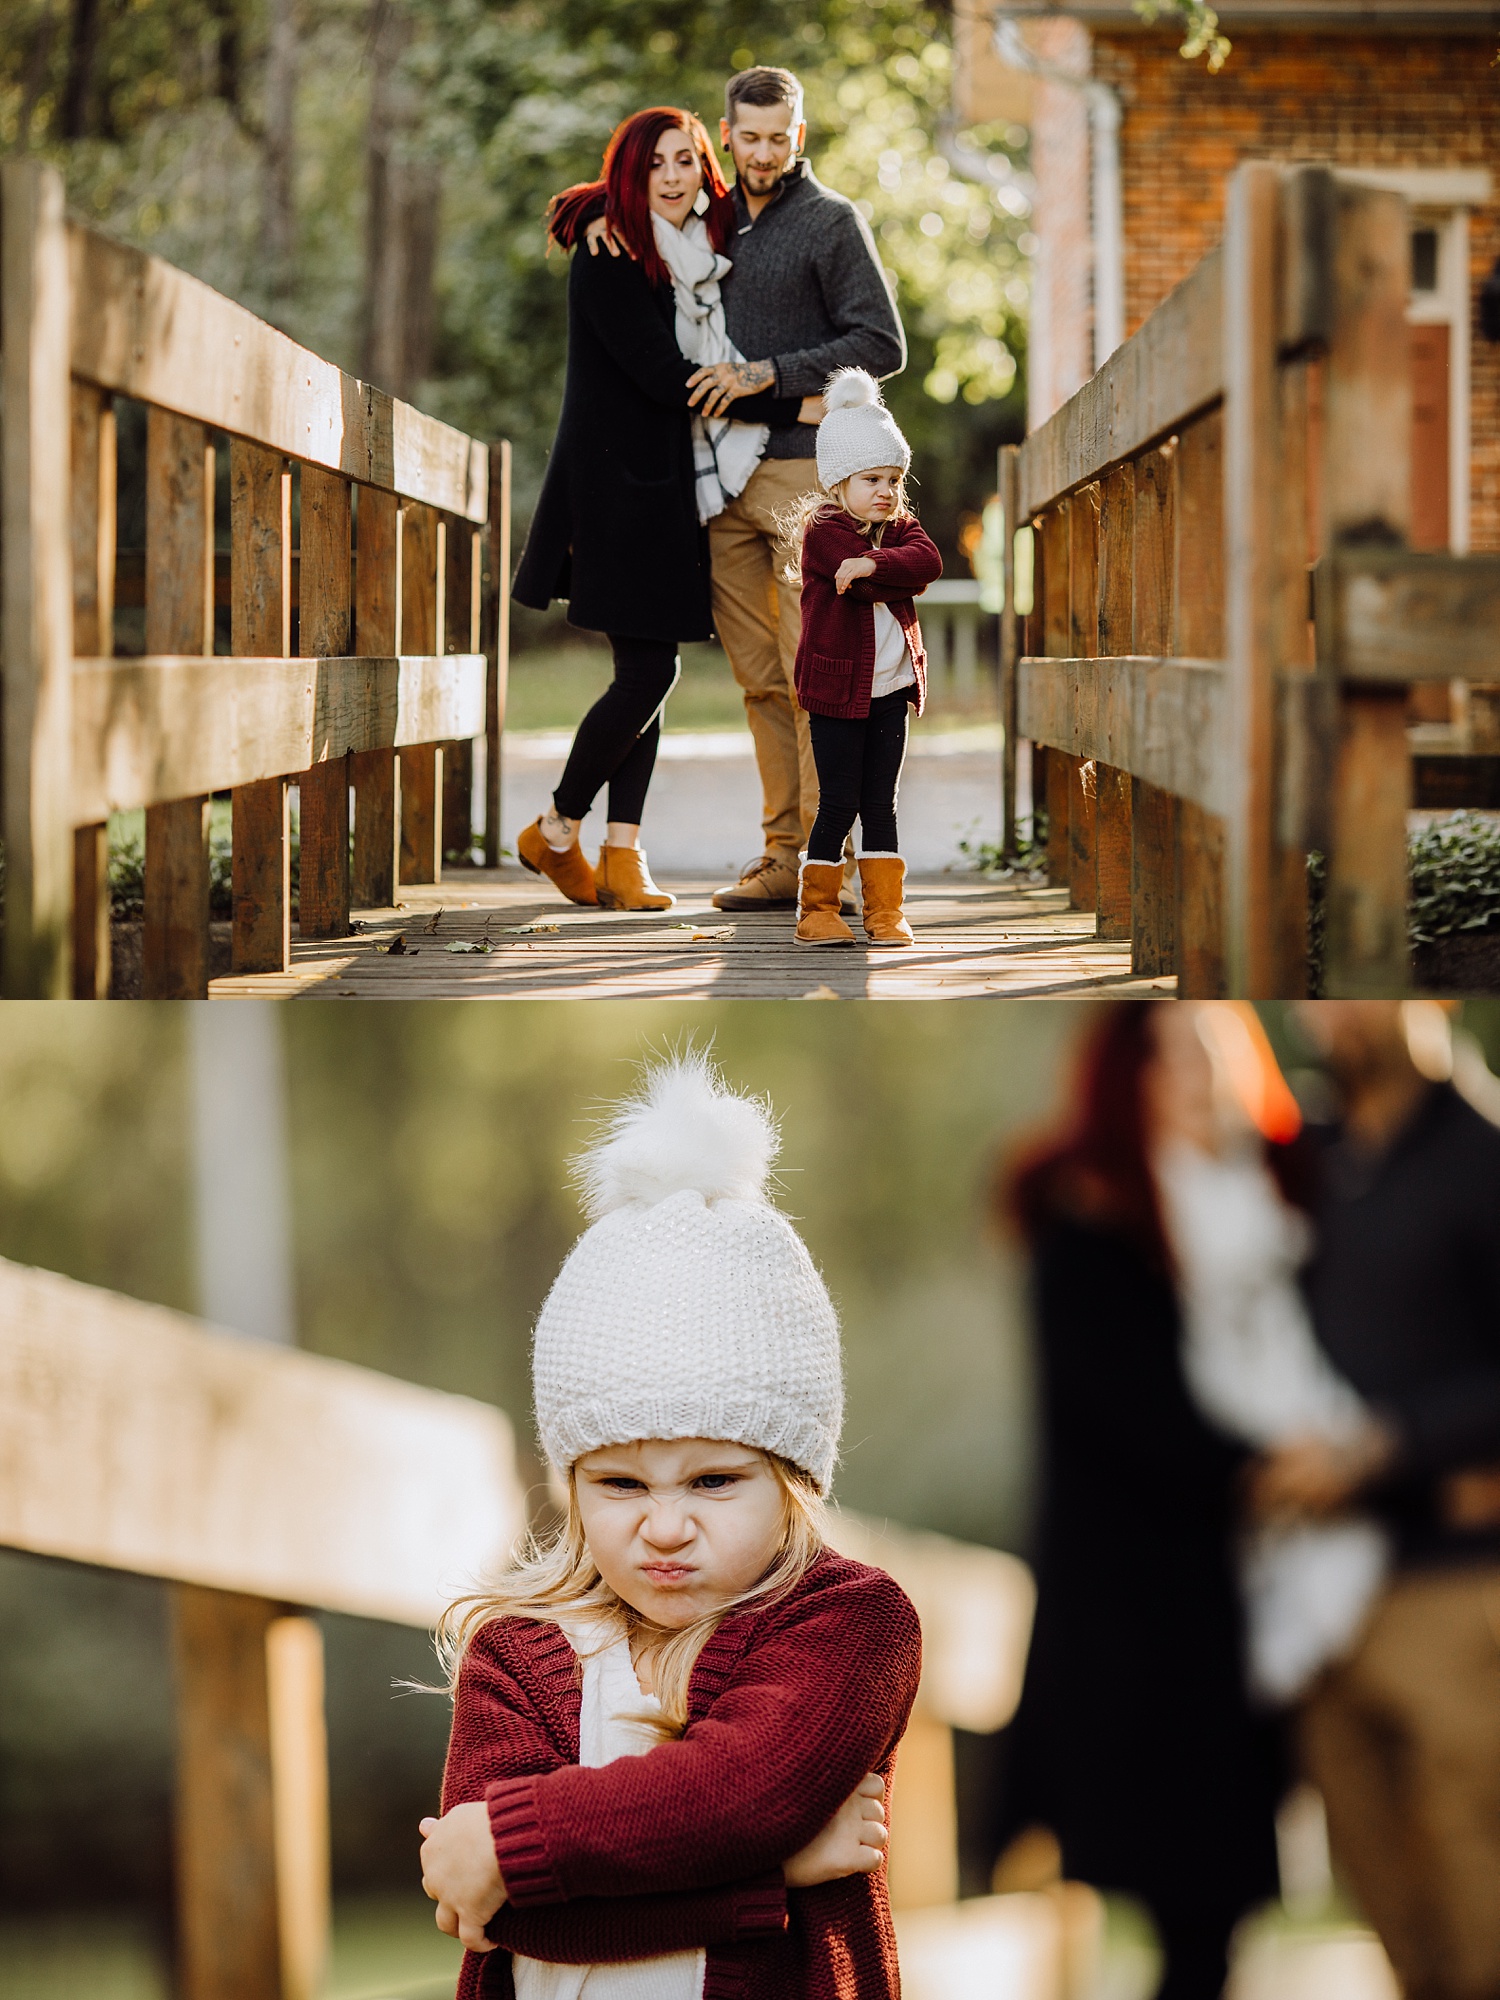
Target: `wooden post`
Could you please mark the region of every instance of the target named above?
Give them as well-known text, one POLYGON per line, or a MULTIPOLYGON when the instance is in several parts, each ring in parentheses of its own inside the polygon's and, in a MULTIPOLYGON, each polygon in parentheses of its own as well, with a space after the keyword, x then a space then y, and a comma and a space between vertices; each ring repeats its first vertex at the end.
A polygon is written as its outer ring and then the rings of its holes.
MULTIPOLYGON (((281 454, 236 438, 231 441, 231 610, 232 652, 239 657, 288 657, 290 645, 291 475, 281 454)), ((290 962, 290 840, 288 779, 277 777, 235 788, 232 793, 233 969, 236 973, 285 972, 290 962)))
MULTIPOLYGON (((403 510, 403 604, 401 646, 402 654, 429 655, 443 650, 445 542, 444 526, 432 507, 409 503, 403 510)), ((400 749, 400 881, 404 883, 435 883, 441 880, 442 840, 442 749, 434 743, 400 749)))
POLYGON ((0 314, 5 332, 0 379, 5 414, 0 449, 0 535, 4 552, 0 645, 4 666, 0 713, 3 807, 0 817, 6 868, 3 991, 9 997, 66 998, 71 990, 70 949, 73 881, 71 691, 73 640, 69 494, 71 305, 62 180, 55 169, 30 160, 9 160, 0 169, 0 314))
POLYGON ((179 1584, 173 1592, 173 1642, 177 1693, 176 1860, 179 1977, 182 2000, 315 2000, 322 1987, 328 1932, 328 1838, 321 1635, 311 1619, 286 1615, 265 1599, 179 1584))
POLYGON ((502 761, 504 725, 508 690, 510 618, 511 516, 512 449, 508 440, 490 446, 489 477, 488 575, 486 585, 486 644, 487 660, 485 814, 485 866, 498 869, 501 858, 502 761))
MULTIPOLYGON (((1144 976, 1158 977, 1177 972, 1177 801, 1173 795, 1135 776, 1131 781, 1131 905, 1132 971, 1144 976)), ((1176 443, 1148 452, 1133 464, 1132 603, 1132 653, 1164 657, 1171 652, 1174 629, 1176 443)))
MULTIPOLYGON (((1068 658, 1093 658, 1098 656, 1098 553, 1101 494, 1099 484, 1089 484, 1073 495, 1069 505, 1068 658)), ((1069 885, 1071 906, 1084 912, 1097 909, 1097 772, 1093 760, 1074 759, 1069 779, 1069 885)))
MULTIPOLYGON (((1041 605, 1042 652, 1045 657, 1068 657, 1070 646, 1069 601, 1069 565, 1070 561, 1069 502, 1064 500, 1041 517, 1042 593, 1041 605)), ((1050 884, 1064 886, 1070 883, 1071 853, 1069 822, 1074 772, 1079 760, 1055 746, 1048 746, 1046 760, 1046 805, 1048 817, 1047 868, 1050 884)))
MULTIPOLYGON (((402 514, 394 493, 363 485, 358 491, 355 644, 359 657, 388 658, 400 654, 403 605, 402 514)), ((350 760, 355 803, 351 898, 356 908, 387 907, 396 903, 399 874, 400 808, 400 765, 394 748, 355 753, 350 760)))
POLYGON ((1299 741, 1291 741, 1292 699, 1311 691, 1315 657, 1309 607, 1309 565, 1314 558, 1309 484, 1315 383, 1322 362, 1304 355, 1281 363, 1277 376, 1280 477, 1275 521, 1274 653, 1278 672, 1274 758, 1274 832, 1272 901, 1274 994, 1287 999, 1305 997, 1308 978, 1308 859, 1313 801, 1307 796, 1315 740, 1304 709, 1295 719, 1299 741))
MULTIPOLYGON (((1222 413, 1215 409, 1183 430, 1178 447, 1174 581, 1175 653, 1180 657, 1219 659, 1223 657, 1223 544, 1222 413)), ((1184 998, 1220 998, 1226 994, 1224 892, 1224 821, 1189 799, 1177 800, 1177 903, 1176 924, 1178 995, 1184 998)))
MULTIPOLYGON (((74 652, 79 657, 107 657, 113 655, 113 629, 117 474, 116 423, 112 396, 90 384, 72 384, 72 520, 74 652)), ((107 822, 74 829, 72 988, 75 999, 104 999, 110 994, 111 949, 107 822)))
MULTIPOLYGON (((147 413, 145 639, 148 654, 210 656, 213 651, 213 572, 215 453, 204 426, 153 407, 147 413)), ((209 965, 209 797, 202 795, 146 808, 142 993, 150 999, 201 999, 207 996, 209 965)))
MULTIPOLYGON (((1068 657, 1098 657, 1098 562, 1100 487, 1094 482, 1073 495, 1069 505, 1068 657)), ((1068 774, 1069 888, 1073 908, 1093 912, 1097 907, 1097 767, 1094 760, 1072 758, 1068 774)))
MULTIPOLYGON (((1322 549, 1357 540, 1405 541, 1409 532, 1411 397, 1406 299, 1409 280, 1409 234, 1406 202, 1396 194, 1340 183, 1335 188, 1327 363, 1325 380, 1322 549)), ((1410 794, 1410 761, 1404 735, 1405 690, 1344 685, 1335 754, 1326 912, 1328 994, 1386 996, 1404 992, 1410 977, 1407 923, 1406 813, 1410 794)))
POLYGON ((1226 987, 1229 993, 1256 998, 1277 997, 1281 958, 1276 943, 1275 784, 1279 515, 1286 486, 1279 448, 1277 358, 1280 312, 1277 291, 1281 175, 1273 164, 1252 162, 1239 166, 1230 183, 1224 254, 1224 444, 1225 626, 1228 685, 1226 750, 1231 799, 1225 822, 1226 987))
MULTIPOLYGON (((1106 476, 1101 487, 1097 623, 1097 642, 1100 654, 1109 658, 1131 652, 1133 640, 1133 557, 1134 469, 1127 463, 1106 476)), ((1096 775, 1096 933, 1101 938, 1126 939, 1132 931, 1132 787, 1129 773, 1101 763, 1096 775)))
MULTIPOLYGON (((481 536, 466 523, 457 520, 446 523, 445 646, 449 653, 478 652, 478 565, 481 536)), ((466 739, 445 744, 443 761, 442 852, 468 860, 473 844, 472 808, 473 744, 466 739)))
POLYGON ((913 1909, 956 1902, 959 1888, 955 1775, 952 1730, 924 1708, 919 1699, 902 1740, 892 1790, 891 1809, 892 1837, 887 1865, 890 1900, 894 1909, 913 1909))
POLYGON ((1019 446, 1001 446, 997 463, 1002 545, 1002 601, 1000 621, 1000 655, 999 700, 1003 734, 1001 785, 1001 850, 1003 858, 1014 858, 1017 852, 1016 817, 1017 771, 1017 667, 1020 628, 1015 605, 1015 544, 1019 526, 1019 446))
MULTIPOLYGON (((349 482, 339 474, 306 464, 302 469, 300 532, 299 649, 306 656, 343 658, 351 652, 351 499, 349 482)), ((330 938, 348 935, 350 897, 349 822, 349 759, 342 755, 321 760, 300 775, 299 931, 302 938, 330 938)))

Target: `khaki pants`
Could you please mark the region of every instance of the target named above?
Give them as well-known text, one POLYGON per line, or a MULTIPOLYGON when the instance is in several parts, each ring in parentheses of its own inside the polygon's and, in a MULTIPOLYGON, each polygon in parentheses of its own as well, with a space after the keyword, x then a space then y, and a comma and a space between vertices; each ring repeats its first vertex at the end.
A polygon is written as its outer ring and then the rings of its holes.
POLYGON ((818 485, 814 460, 764 459, 742 493, 709 523, 714 617, 719 637, 743 695, 763 790, 763 834, 765 850, 795 867, 816 815, 818 790, 807 717, 795 700, 793 670, 800 629, 800 588, 787 580, 775 516, 818 485))
POLYGON ((1310 1774, 1325 1796, 1334 1861, 1387 1949, 1408 2000, 1500 2000, 1500 1568, 1487 1567, 1401 1576, 1385 1594, 1356 1653, 1320 1681, 1303 1712, 1303 1743, 1310 1774))

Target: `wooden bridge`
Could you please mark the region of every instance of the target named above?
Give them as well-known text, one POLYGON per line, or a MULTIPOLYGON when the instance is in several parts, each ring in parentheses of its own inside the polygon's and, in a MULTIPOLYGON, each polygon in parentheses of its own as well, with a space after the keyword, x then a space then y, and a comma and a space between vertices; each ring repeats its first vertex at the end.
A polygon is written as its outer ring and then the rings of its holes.
POLYGON ((209 799, 231 798, 233 915, 220 994, 773 995, 819 992, 913 997, 1104 990, 1291 998, 1307 986, 1308 854, 1325 857, 1326 990, 1393 994, 1407 986, 1408 689, 1422 681, 1500 683, 1500 557, 1414 554, 1405 547, 1410 488, 1409 237, 1402 198, 1316 170, 1244 165, 1232 183, 1226 239, 1081 391, 999 467, 1006 518, 1034 536, 1034 609, 1018 618, 1009 535, 1002 657, 1004 823, 1013 849, 1021 745, 1047 822, 1049 887, 953 877, 914 885, 919 948, 907 954, 795 953, 783 918, 718 921, 697 881, 667 924, 581 919, 500 863, 499 785, 508 657, 509 457, 359 383, 181 272, 66 220, 55 171, 19 160, 0 169, 3 374, 5 993, 96 998, 110 991, 107 815, 146 811, 143 995, 188 998, 211 991, 209 799), (115 398, 146 404, 144 549, 115 548, 115 398), (484 757, 484 873, 443 874, 444 852, 469 854, 475 750, 484 757), (115 592, 144 604, 144 657, 113 657, 115 592), (300 919, 293 943, 288 798, 300 796, 300 919), (228 452, 227 521, 215 529, 216 453, 228 452), (432 945, 382 949, 441 910, 432 945))
MULTIPOLYGON (((1031 742, 1033 795, 1046 801, 1049 873, 1106 938, 1128 939, 1138 974, 1176 973, 1183 996, 1295 997, 1306 989, 1309 851, 1326 857, 1326 991, 1393 995, 1408 986, 1406 816, 1412 795, 1407 692, 1421 682, 1500 683, 1500 557, 1413 553, 1406 546, 1411 494, 1410 235, 1405 200, 1321 169, 1244 164, 1232 180, 1225 239, 1066 406, 1001 463, 1007 519, 1035 527, 1035 610, 1003 620, 1003 696, 1012 742, 1031 742)), ((1006 826, 1014 827, 1015 771, 1007 759, 1006 826)))

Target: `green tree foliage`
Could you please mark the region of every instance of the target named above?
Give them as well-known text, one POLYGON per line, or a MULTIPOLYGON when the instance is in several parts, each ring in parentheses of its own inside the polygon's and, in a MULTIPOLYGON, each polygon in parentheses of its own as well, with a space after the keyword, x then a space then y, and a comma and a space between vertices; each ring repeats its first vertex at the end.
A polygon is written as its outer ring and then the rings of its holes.
MULTIPOLYGON (((753 60, 792 66, 807 84, 810 156, 823 177, 861 203, 895 285, 912 346, 909 369, 887 392, 915 448, 923 514, 953 552, 960 512, 978 508, 992 487, 995 445, 1021 433, 1029 252, 1024 130, 952 131, 948 13, 926 0, 433 0, 386 0, 409 6, 417 23, 409 58, 424 109, 417 143, 442 165, 444 212, 438 271, 440 331, 436 370, 418 400, 466 429, 515 441, 522 517, 535 491, 560 402, 565 325, 563 260, 545 257, 542 210, 556 189, 596 173, 606 136, 628 111, 659 101, 697 110, 716 134, 725 76, 753 60)), ((65 166, 72 205, 99 226, 167 257, 264 314, 272 311, 263 251, 263 117, 268 0, 10 0, 0 52, 0 148, 43 151, 65 166)), ((302 0, 297 108, 297 250, 293 291, 275 315, 295 336, 348 367, 357 367, 364 254, 364 147, 374 0, 302 0)))
POLYGON ((1186 28, 1186 38, 1179 52, 1189 61, 1205 54, 1209 72, 1216 73, 1223 67, 1232 49, 1231 41, 1219 31, 1217 11, 1204 0, 1133 0, 1134 10, 1147 23, 1154 23, 1164 15, 1178 17, 1186 28))

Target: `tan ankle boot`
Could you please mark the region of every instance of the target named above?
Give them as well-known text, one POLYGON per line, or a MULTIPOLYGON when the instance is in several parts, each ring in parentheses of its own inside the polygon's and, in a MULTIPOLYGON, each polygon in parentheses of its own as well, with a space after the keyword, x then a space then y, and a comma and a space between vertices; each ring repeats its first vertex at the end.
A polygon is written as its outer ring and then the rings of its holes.
POLYGON ((797 942, 812 945, 853 945, 853 932, 838 913, 843 873, 842 862, 822 863, 803 860, 799 876, 798 921, 795 934, 797 942))
POLYGON ((914 945, 914 934, 902 914, 905 862, 896 854, 861 855, 859 862, 863 901, 863 925, 871 947, 898 947, 914 945))
POLYGON ((674 906, 676 897, 659 889, 650 876, 645 853, 639 847, 618 847, 602 845, 594 878, 597 900, 602 907, 623 910, 667 910, 674 906))
POLYGON ((540 819, 523 829, 516 842, 517 857, 527 869, 551 880, 570 901, 583 905, 594 905, 597 900, 594 876, 577 844, 564 851, 555 850, 544 839, 540 819))

